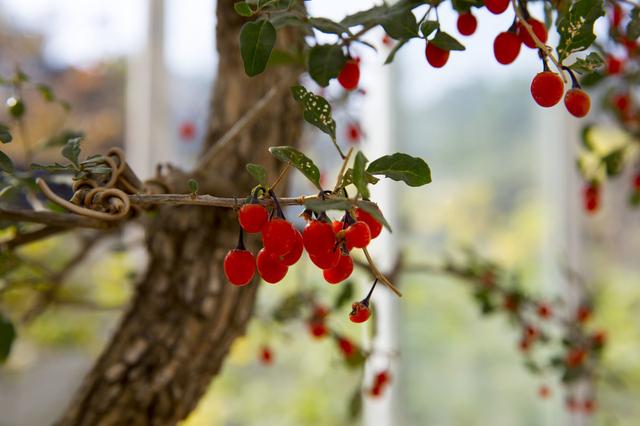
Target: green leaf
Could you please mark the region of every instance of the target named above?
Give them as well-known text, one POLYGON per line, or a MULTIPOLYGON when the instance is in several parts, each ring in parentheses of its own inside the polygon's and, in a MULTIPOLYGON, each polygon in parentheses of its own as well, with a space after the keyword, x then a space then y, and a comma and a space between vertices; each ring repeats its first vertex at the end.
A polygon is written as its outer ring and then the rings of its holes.
POLYGON ((305 200, 305 208, 312 210, 316 212, 322 212, 332 210, 340 210, 344 211, 349 210, 354 207, 354 203, 350 200, 345 198, 346 199, 335 199, 327 200, 315 199, 311 199, 305 200))
POLYGON ((73 173, 76 171, 75 167, 71 164, 62 164, 55 162, 57 163, 44 165, 42 164, 33 163, 29 166, 31 170, 41 170, 46 171, 50 173, 73 173))
POLYGON ((266 188, 268 186, 266 169, 262 166, 257 164, 250 163, 245 166, 250 175, 255 178, 257 182, 261 185, 266 188))
MULTIPOLYGON (((343 188, 351 184, 353 184, 353 169, 349 168, 345 172, 342 178, 341 184, 340 187, 343 188)), ((370 173, 369 172, 365 172, 366 179, 369 184, 376 184, 379 182, 379 178, 377 178, 370 173)))
POLYGON ((351 27, 359 25, 370 25, 378 22, 380 18, 383 14, 389 10, 389 7, 385 4, 379 6, 375 6, 370 9, 358 12, 354 14, 345 17, 341 22, 342 26, 351 27))
POLYGON ((191 194, 197 194, 199 189, 199 185, 197 181, 194 179, 189 179, 187 183, 189 190, 191 194))
POLYGON ((4 363, 7 359, 11 351, 12 346, 14 341, 16 337, 16 332, 12 322, 1 313, 0 314, 0 363, 4 363))
POLYGON ((439 29, 439 22, 437 21, 431 20, 427 20, 422 23, 420 27, 423 37, 427 37, 434 31, 439 29))
POLYGON ((77 137, 79 138, 74 138, 67 141, 67 142, 63 147, 61 151, 62 155, 70 161, 74 165, 78 168, 79 167, 78 160, 80 153, 80 143, 83 137, 77 137))
POLYGON ((438 31, 435 36, 429 43, 432 43, 441 49, 448 51, 464 51, 465 49, 464 45, 463 45, 453 37, 447 33, 442 31, 438 31))
POLYGON ((395 39, 404 39, 416 37, 418 36, 418 24, 413 13, 405 8, 399 8, 391 10, 385 14, 384 18, 380 22, 386 33, 391 37, 395 39))
POLYGON ((268 20, 259 20, 245 23, 242 27, 240 34, 240 48, 246 74, 250 76, 254 76, 259 74, 264 71, 268 62, 270 55, 276 40, 276 31, 273 25, 268 20))
POLYGON ((352 281, 348 281, 340 285, 341 289, 334 301, 334 310, 337 310, 343 307, 344 305, 352 300, 354 296, 354 285, 352 281))
POLYGON ((394 59, 396 54, 409 40, 410 39, 405 39, 397 42, 390 52, 386 59, 384 63, 385 65, 391 63, 394 59))
POLYGON ((270 147, 269 150, 273 156, 282 161, 290 164, 302 172, 304 176, 312 182, 318 189, 322 190, 320 183, 320 172, 318 168, 314 163, 314 162, 301 152, 289 146, 281 146, 277 147, 270 147))
POLYGON ((0 151, 0 170, 10 174, 14 172, 15 169, 12 161, 4 152, 0 151))
POLYGON ((306 121, 315 126, 325 133, 331 136, 332 140, 336 140, 336 124, 331 115, 331 106, 323 97, 314 94, 308 91, 302 86, 295 86, 291 88, 294 99, 302 104, 304 109, 303 116, 306 121))
POLYGON ((234 5, 234 9, 237 14, 244 17, 249 17, 253 15, 253 11, 248 3, 244 2, 236 2, 234 5))
POLYGON ((353 168, 352 177, 353 183, 357 188, 359 193, 363 198, 368 199, 370 195, 367 185, 368 184, 365 170, 368 160, 360 150, 355 157, 353 168))
POLYGON ((63 129, 52 136, 48 139, 46 139, 43 143, 46 148, 48 148, 60 146, 64 146, 69 140, 77 138, 82 138, 85 136, 84 132, 76 130, 68 129, 63 129))
POLYGON ((374 219, 380 223, 390 232, 393 232, 389 224, 378 207, 364 202, 360 201, 356 203, 357 207, 365 211, 371 215, 374 219))
POLYGON ((361 417, 362 411, 362 392, 360 386, 358 386, 351 395, 349 399, 349 420, 354 421, 361 417))
POLYGON ((630 15, 630 19, 627 25, 626 30, 626 37, 630 39, 634 40, 640 37, 640 8, 636 7, 631 10, 630 15))
POLYGON ((328 86, 330 80, 338 76, 344 65, 347 59, 343 52, 342 48, 338 45, 316 45, 309 51, 308 70, 310 75, 320 86, 324 87, 328 86))
POLYGON ((13 97, 10 97, 6 102, 7 108, 9 113, 12 117, 16 119, 20 119, 24 114, 26 110, 25 105, 21 99, 13 97))
POLYGON ((624 165, 624 152, 622 149, 618 149, 611 152, 602 158, 603 163, 604 163, 607 176, 615 176, 619 174, 622 170, 624 165))
POLYGON ((568 12, 557 20, 556 27, 560 37, 557 49, 559 60, 563 60, 573 53, 584 50, 591 46, 595 40, 596 36, 593 31, 594 22, 605 13, 602 0, 577 0, 571 4, 568 12))
POLYGON ((8 126, 4 124, 0 123, 0 140, 3 144, 10 143, 13 139, 8 126))
POLYGON ((315 28, 320 31, 324 33, 340 35, 344 33, 348 33, 349 29, 341 24, 326 18, 309 18, 308 23, 315 28))
POLYGON ((54 93, 52 89, 48 86, 44 84, 40 83, 36 85, 37 92, 38 91, 39 92, 44 100, 48 102, 54 102, 56 98, 54 93))
POLYGON ((375 175, 383 175, 397 181, 404 181, 407 185, 415 187, 424 185, 431 182, 431 173, 429 167, 425 161, 420 158, 411 156, 403 153, 396 153, 394 154, 381 157, 370 163, 367 169, 368 172, 375 175))
POLYGON ((569 66, 570 69, 578 73, 583 74, 591 73, 597 70, 604 65, 604 61, 600 55, 595 52, 591 52, 584 58, 577 58, 573 64, 569 66))

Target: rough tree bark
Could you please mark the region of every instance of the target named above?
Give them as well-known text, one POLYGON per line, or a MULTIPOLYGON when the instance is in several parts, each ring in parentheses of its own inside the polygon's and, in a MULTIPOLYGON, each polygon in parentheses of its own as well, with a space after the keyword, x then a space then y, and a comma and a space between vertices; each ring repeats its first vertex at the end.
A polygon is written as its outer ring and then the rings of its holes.
MULTIPOLYGON (((214 376, 219 371, 232 342, 243 333, 251 316, 257 289, 256 283, 239 289, 227 284, 222 271, 223 258, 227 250, 235 245, 237 237, 237 223, 233 212, 228 209, 185 207, 165 207, 146 224, 147 244, 150 260, 146 273, 137 286, 133 300, 113 336, 60 420, 58 425, 174 425, 193 410, 214 376)), ((261 116, 202 170, 194 172, 202 193, 209 192, 225 196, 246 195, 252 184, 243 166, 249 161, 268 165, 274 177, 277 166, 266 150, 270 145, 295 145, 300 133, 300 112, 287 90, 283 90, 261 116)), ((219 54, 217 81, 213 90, 206 150, 277 82, 293 76, 291 68, 268 69, 265 75, 250 79, 245 77, 239 53, 238 33, 243 21, 233 11, 234 0, 217 0, 217 46, 219 54)), ((167 178, 172 192, 185 192, 187 175, 173 169, 167 178)), ((277 43, 290 46, 301 41, 299 35, 280 31, 277 43)))

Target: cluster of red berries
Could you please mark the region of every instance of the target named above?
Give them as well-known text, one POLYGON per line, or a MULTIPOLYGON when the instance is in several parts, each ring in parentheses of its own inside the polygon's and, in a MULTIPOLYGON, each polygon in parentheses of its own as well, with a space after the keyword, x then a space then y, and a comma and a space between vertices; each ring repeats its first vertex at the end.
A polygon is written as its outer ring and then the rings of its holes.
POLYGON ((548 70, 545 63, 545 70, 537 74, 532 81, 530 89, 533 98, 536 103, 543 107, 551 107, 560 102, 564 94, 564 102, 566 109, 574 116, 580 118, 586 116, 590 109, 590 97, 580 86, 574 74, 569 68, 565 68, 572 80, 572 88, 564 93, 564 83, 562 79, 558 74, 548 70))
POLYGON ((584 209, 587 213, 591 214, 595 213, 599 210, 601 203, 601 187, 599 183, 594 181, 586 184, 583 191, 583 197, 584 209))
POLYGON ((391 379, 391 376, 388 370, 384 370, 377 373, 374 377, 372 385, 368 393, 370 397, 377 398, 382 396, 385 389, 390 383, 391 379))

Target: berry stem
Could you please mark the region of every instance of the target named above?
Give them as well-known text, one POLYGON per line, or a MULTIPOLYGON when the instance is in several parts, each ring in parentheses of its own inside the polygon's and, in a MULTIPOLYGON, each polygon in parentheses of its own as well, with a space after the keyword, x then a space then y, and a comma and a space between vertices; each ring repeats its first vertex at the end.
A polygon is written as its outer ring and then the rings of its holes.
POLYGON ((581 89, 581 86, 578 81, 574 73, 569 67, 563 66, 563 69, 566 70, 570 77, 572 82, 572 89, 581 89))
POLYGON ((286 165, 280 173, 279 175, 271 186, 270 189, 272 190, 276 188, 278 184, 282 181, 287 174, 290 169, 291 165, 291 163, 287 163, 286 165))
POLYGON ((375 278, 379 280, 384 284, 399 297, 402 297, 402 294, 396 286, 387 278, 381 273, 375 264, 368 251, 367 248, 363 248, 362 250, 366 258, 370 268, 375 278))
POLYGON ((283 218, 281 219, 286 219, 283 211, 275 193, 271 188, 268 192, 270 196, 273 199, 278 217, 283 218))
POLYGON ((244 228, 240 227, 238 237, 238 241, 236 247, 236 249, 241 250, 246 250, 244 242, 244 234, 243 229, 244 228))
POLYGON ((346 156, 343 156, 343 162, 339 172, 336 179, 336 183, 334 188, 333 193, 337 193, 338 191, 341 187, 342 180, 348 163, 351 156, 353 152, 353 147, 351 147, 347 153, 346 156))
POLYGON ((363 304, 368 307, 369 306, 369 302, 375 288, 378 282, 378 279, 376 278, 367 295, 361 302, 363 304))

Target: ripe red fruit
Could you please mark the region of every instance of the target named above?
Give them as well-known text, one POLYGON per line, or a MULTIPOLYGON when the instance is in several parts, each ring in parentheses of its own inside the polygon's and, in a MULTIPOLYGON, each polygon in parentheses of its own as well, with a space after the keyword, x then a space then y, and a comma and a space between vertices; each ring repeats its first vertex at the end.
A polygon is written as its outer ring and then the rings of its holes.
POLYGON ((639 173, 637 174, 636 174, 633 180, 633 186, 636 191, 640 191, 640 173, 639 173))
POLYGON ((238 212, 238 221, 245 232, 254 233, 260 232, 268 220, 268 212, 266 208, 260 204, 244 204, 238 212))
POLYGON ((601 330, 594 332, 591 337, 591 339, 594 345, 598 348, 600 348, 605 345, 606 341, 606 332, 602 330, 601 330))
POLYGON ((368 305, 361 302, 357 302, 352 304, 352 310, 349 315, 350 320, 355 323, 361 323, 366 321, 371 315, 371 311, 368 305))
POLYGON ((274 284, 282 280, 288 272, 288 267, 281 262, 277 257, 265 248, 264 248, 259 251, 257 258, 257 268, 259 274, 266 283, 274 284))
POLYGON ((341 255, 337 264, 333 267, 329 269, 324 269, 323 275, 326 281, 331 284, 337 284, 346 279, 350 276, 353 271, 353 261, 350 255, 341 255))
POLYGON ((179 130, 180 138, 185 141, 189 141, 193 139, 194 138, 196 133, 196 129, 195 124, 191 121, 185 121, 180 125, 179 130))
POLYGON ((316 255, 310 254, 309 256, 312 261, 315 265, 321 269, 330 269, 336 266, 340 260, 341 254, 339 249, 333 250, 316 255))
MULTIPOLYGON (((599 209, 600 203, 600 186, 595 184, 591 183, 585 187, 584 192, 584 208, 587 213, 595 213, 599 209)), ((590 314, 589 307, 580 307, 578 311, 578 319, 580 320, 581 315, 588 315, 583 319, 586 320, 590 314)))
POLYGON ((572 88, 565 94, 564 101, 566 107, 569 112, 574 116, 579 118, 583 117, 587 115, 590 109, 590 98, 588 94, 583 90, 578 88, 572 88))
POLYGON ((354 247, 357 248, 362 248, 366 247, 369 243, 371 239, 371 232, 369 226, 363 221, 357 221, 347 228, 345 232, 345 236, 347 247, 350 248, 354 247))
POLYGON ((592 415, 595 412, 596 408, 596 404, 594 400, 592 399, 588 399, 583 402, 583 409, 584 413, 588 415, 592 415))
POLYGON ((514 32, 509 31, 498 34, 494 42, 494 56, 499 63, 504 65, 511 64, 518 57, 522 43, 519 37, 514 32))
POLYGON ((509 4, 509 0, 484 0, 484 4, 488 10, 494 14, 501 14, 507 9, 509 4))
POLYGON ((346 230, 346 225, 343 221, 339 220, 341 221, 333 221, 332 223, 332 227, 335 234, 343 230, 346 230))
POLYGON ((350 59, 346 61, 345 65, 343 67, 338 76, 338 80, 345 90, 352 90, 356 88, 358 84, 360 76, 360 71, 358 61, 350 59))
POLYGON ((344 356, 349 357, 350 357, 355 354, 356 350, 355 346, 353 344, 350 340, 347 339, 342 337, 338 337, 337 340, 338 346, 344 356))
POLYGON ((375 238, 380 234, 382 229, 382 225, 370 214, 364 210, 357 208, 355 212, 355 216, 356 220, 366 223, 369 227, 371 239, 375 238))
POLYGON ((532 81, 530 90, 534 101, 539 105, 543 107, 550 107, 556 105, 562 98, 564 87, 563 82, 559 75, 550 71, 545 71, 537 74, 532 81))
POLYGON ((457 28, 460 34, 467 36, 471 35, 476 31, 477 27, 477 20, 474 15, 469 12, 464 12, 466 13, 462 13, 458 16, 457 23, 457 28))
POLYGON ((315 255, 317 256, 333 250, 336 245, 336 238, 331 224, 323 221, 315 220, 311 220, 303 230, 303 235, 304 247, 310 255, 315 255))
POLYGON ((538 395, 543 399, 548 399, 551 395, 551 390, 548 386, 544 385, 543 385, 539 387, 538 391, 538 395))
POLYGON ((569 351, 566 357, 566 364, 570 367, 577 367, 581 365, 586 360, 587 353, 584 349, 580 348, 573 348, 569 350, 569 351))
POLYGON ((590 307, 588 306, 583 305, 578 307, 576 314, 576 320, 581 323, 585 323, 587 321, 591 318, 592 311, 590 307))
POLYGON ((623 65, 624 65, 623 61, 613 56, 609 55, 607 58, 607 73, 610 75, 616 75, 621 73, 623 69, 623 65))
POLYGON ((302 255, 303 249, 303 238, 299 231, 295 230, 296 238, 295 243, 291 250, 286 254, 278 258, 284 265, 289 266, 293 265, 299 260, 302 255))
POLYGON ((361 136, 360 128, 359 127, 357 123, 349 123, 347 127, 347 139, 352 143, 356 143, 360 140, 361 136))
POLYGON ((537 313, 539 317, 543 319, 547 319, 551 317, 552 316, 552 312, 551 308, 547 305, 543 303, 538 305, 537 309, 537 313))
POLYGON ((619 27, 621 23, 624 16, 624 12, 620 5, 614 3, 611 18, 611 23, 613 27, 619 27))
MULTIPOLYGON (((543 23, 533 18, 526 19, 526 21, 531 27, 538 40, 544 44, 547 41, 548 37, 547 29, 543 23)), ((525 27, 520 23, 518 22, 517 33, 522 42, 528 47, 533 48, 537 48, 535 41, 533 39, 525 27)))
POLYGON ((314 338, 321 338, 327 335, 328 333, 328 329, 325 324, 324 321, 320 320, 313 320, 309 322, 309 330, 311 334, 314 338))
POLYGON ((440 68, 444 66, 447 62, 449 57, 449 51, 441 49, 432 43, 428 42, 426 46, 425 52, 426 58, 429 64, 435 68, 440 68))
POLYGON ((256 263, 253 254, 247 250, 237 249, 233 249, 228 252, 224 259, 223 268, 228 281, 237 286, 243 286, 248 284, 252 279, 255 273, 256 263))
POLYGON ((621 93, 614 96, 612 100, 613 105, 621 114, 626 115, 630 112, 631 103, 631 99, 628 93, 621 93))
POLYGON ((296 230, 293 225, 284 219, 276 218, 267 222, 262 229, 262 237, 264 248, 275 256, 283 256, 293 249, 296 242, 296 230))
POLYGON ((382 43, 386 46, 388 47, 392 45, 393 42, 392 41, 391 37, 390 37, 386 34, 385 34, 382 39, 382 43))
POLYGON ((263 346, 260 352, 260 360, 263 364, 268 365, 272 364, 273 360, 273 354, 270 348, 266 346, 263 346))

